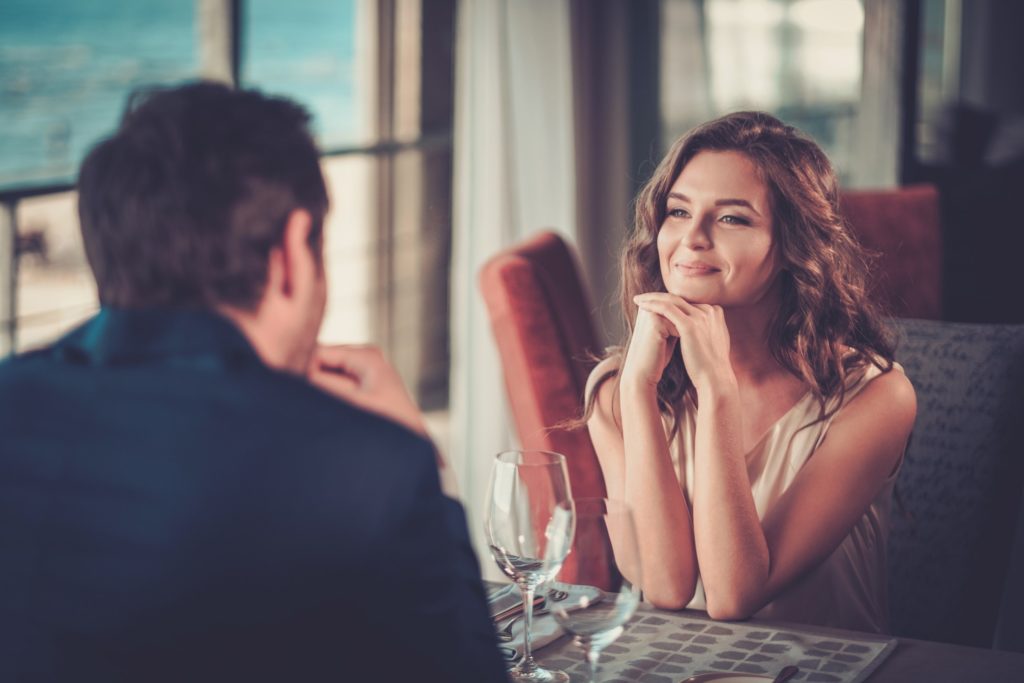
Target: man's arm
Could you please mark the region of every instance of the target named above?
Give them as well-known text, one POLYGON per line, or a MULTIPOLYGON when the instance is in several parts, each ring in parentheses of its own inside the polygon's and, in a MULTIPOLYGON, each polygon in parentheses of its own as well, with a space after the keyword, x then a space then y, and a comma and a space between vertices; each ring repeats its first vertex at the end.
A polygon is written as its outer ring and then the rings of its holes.
MULTIPOLYGON (((409 438, 410 453, 408 458, 400 458, 401 467, 390 473, 392 487, 390 499, 394 514, 382 540, 384 551, 369 563, 378 569, 382 608, 374 617, 381 632, 388 633, 395 653, 402 652, 413 659, 390 662, 392 672, 401 669, 436 672, 453 681, 507 681, 505 669, 488 611, 479 569, 469 536, 462 506, 442 493, 438 471, 445 463, 429 440, 409 438)), ((381 352, 374 347, 338 346, 318 348, 307 374, 313 384, 340 399, 394 421, 421 436, 427 436, 422 416, 397 374, 381 352)))
POLYGON ((335 346, 318 346, 306 372, 310 382, 325 391, 356 406, 390 419, 423 436, 427 433, 421 412, 407 391, 396 371, 378 347, 366 345, 339 345, 335 346))
MULTIPOLYGON (((422 436, 429 438, 424 418, 396 371, 378 347, 354 345, 318 346, 307 370, 307 377, 312 384, 341 400, 394 421, 422 436)), ((444 456, 435 446, 435 457, 441 478, 443 491, 453 496, 458 495, 454 472, 446 464, 444 456)))
POLYGON ((383 618, 394 620, 392 632, 398 649, 415 654, 420 671, 442 672, 446 679, 456 681, 506 681, 506 671, 488 612, 478 564, 469 539, 465 516, 461 505, 441 493, 436 470, 427 458, 429 446, 423 442, 424 456, 416 459, 415 471, 396 476, 414 476, 412 497, 396 519, 397 527, 380 562, 383 586, 387 587, 396 612, 383 618))

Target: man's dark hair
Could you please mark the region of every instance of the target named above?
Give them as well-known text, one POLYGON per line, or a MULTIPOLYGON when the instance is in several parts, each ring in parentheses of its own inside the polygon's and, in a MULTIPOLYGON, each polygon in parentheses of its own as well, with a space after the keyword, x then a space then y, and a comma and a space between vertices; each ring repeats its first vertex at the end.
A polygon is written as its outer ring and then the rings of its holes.
POLYGON ((94 147, 82 164, 78 182, 80 220, 85 247, 103 305, 128 308, 151 307, 211 307, 223 304, 252 310, 260 300, 265 284, 268 253, 281 241, 288 216, 296 207, 308 210, 314 221, 309 243, 320 256, 322 225, 328 202, 317 150, 309 130, 310 115, 293 101, 205 82, 134 93, 129 100, 117 132, 94 147))

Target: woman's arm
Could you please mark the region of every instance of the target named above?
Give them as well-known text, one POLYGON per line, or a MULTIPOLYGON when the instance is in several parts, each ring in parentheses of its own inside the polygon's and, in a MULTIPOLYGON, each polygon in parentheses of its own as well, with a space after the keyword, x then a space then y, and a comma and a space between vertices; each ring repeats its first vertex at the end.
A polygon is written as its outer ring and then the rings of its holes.
MULTIPOLYGON (((690 513, 672 465, 665 430, 656 400, 656 384, 639 380, 635 372, 638 349, 644 343, 634 335, 632 346, 633 359, 631 367, 628 352, 617 382, 608 380, 598 389, 594 410, 588 422, 588 428, 601 465, 609 497, 625 500, 632 507, 637 529, 639 551, 643 559, 641 584, 646 599, 659 608, 682 609, 692 598, 696 584, 697 568, 690 513)), ((596 379, 615 369, 616 359, 608 359, 595 368, 588 383, 587 396, 591 391, 596 379)), ((668 353, 672 352, 674 342, 668 345, 668 353)), ((661 362, 658 376, 665 365, 661 362)))
MULTIPOLYGON (((748 577, 734 577, 732 586, 716 582, 716 613, 718 618, 744 618, 754 613, 801 576, 824 560, 836 549, 872 502, 885 481, 894 471, 904 451, 916 414, 916 399, 912 385, 902 372, 894 370, 872 379, 858 395, 834 417, 825 440, 813 454, 787 490, 766 513, 761 524, 770 559, 766 572, 748 577)), ((708 590, 709 614, 713 601, 708 590)))
POLYGON ((720 307, 693 305, 665 293, 640 296, 640 306, 669 320, 679 332, 681 353, 698 395, 693 493, 694 539, 709 615, 719 619, 747 618, 834 551, 862 515, 900 459, 914 421, 916 405, 913 389, 903 373, 891 372, 878 377, 834 417, 828 437, 797 476, 790 487, 760 521, 755 508, 743 450, 740 407, 735 377, 728 362, 728 334, 720 307))
POLYGON ((708 614, 717 619, 737 617, 736 599, 761 585, 769 569, 771 553, 755 507, 743 449, 742 418, 735 379, 727 379, 697 388, 699 407, 696 417, 694 479, 692 498, 694 517, 694 532, 708 614))
MULTIPOLYGON (((770 554, 753 499, 743 451, 742 418, 737 381, 730 362, 730 338, 721 307, 690 304, 680 297, 664 293, 650 293, 636 297, 639 307, 670 324, 679 338, 679 350, 697 395, 694 480, 691 484, 694 544, 709 615, 722 619, 722 602, 744 592, 768 571, 770 554)), ((728 614, 732 606, 725 602, 728 614)))

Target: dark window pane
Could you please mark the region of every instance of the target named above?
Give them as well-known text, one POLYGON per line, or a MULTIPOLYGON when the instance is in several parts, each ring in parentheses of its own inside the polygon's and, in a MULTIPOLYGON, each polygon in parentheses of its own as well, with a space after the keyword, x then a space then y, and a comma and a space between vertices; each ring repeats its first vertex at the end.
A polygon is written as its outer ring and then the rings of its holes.
POLYGON ((950 59, 950 52, 956 55, 955 34, 960 28, 957 13, 947 14, 947 3, 943 0, 925 0, 921 7, 920 47, 918 87, 918 104, 916 136, 916 151, 919 160, 928 163, 943 162, 942 130, 944 110, 955 98, 956 83, 954 73, 958 70, 950 59))

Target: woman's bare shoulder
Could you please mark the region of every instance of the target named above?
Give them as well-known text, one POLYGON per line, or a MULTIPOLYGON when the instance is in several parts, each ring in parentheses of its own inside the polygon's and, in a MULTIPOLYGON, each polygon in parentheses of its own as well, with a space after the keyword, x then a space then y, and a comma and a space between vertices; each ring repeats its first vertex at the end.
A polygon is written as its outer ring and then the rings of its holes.
POLYGON ((916 392, 911 382, 900 365, 894 364, 891 370, 883 373, 873 380, 876 396, 884 400, 888 410, 896 413, 895 419, 905 422, 913 423, 917 408, 916 392))
POLYGON ((620 369, 621 363, 621 354, 614 350, 597 363, 591 371, 587 381, 586 392, 589 395, 597 384, 616 375, 620 369))
POLYGON ((594 400, 594 405, 590 420, 598 420, 603 424, 615 423, 614 415, 618 413, 615 408, 616 396, 615 387, 617 383, 615 379, 621 366, 621 353, 613 350, 593 368, 588 378, 585 392, 588 400, 594 400))
POLYGON ((837 417, 852 415, 859 415, 862 419, 875 420, 881 419, 888 423, 912 422, 916 413, 916 395, 913 386, 899 365, 894 363, 891 368, 871 371, 871 367, 857 380, 860 384, 859 390, 837 417))

